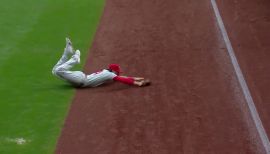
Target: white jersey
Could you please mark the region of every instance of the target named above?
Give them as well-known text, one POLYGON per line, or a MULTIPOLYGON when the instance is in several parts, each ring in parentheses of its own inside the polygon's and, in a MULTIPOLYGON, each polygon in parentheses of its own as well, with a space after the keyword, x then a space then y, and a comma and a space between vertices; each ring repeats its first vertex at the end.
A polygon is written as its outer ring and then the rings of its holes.
POLYGON ((106 82, 113 81, 113 78, 117 76, 117 75, 113 73, 108 70, 105 69, 99 72, 93 73, 89 75, 86 76, 86 81, 84 83, 83 87, 95 87, 100 85, 106 82))

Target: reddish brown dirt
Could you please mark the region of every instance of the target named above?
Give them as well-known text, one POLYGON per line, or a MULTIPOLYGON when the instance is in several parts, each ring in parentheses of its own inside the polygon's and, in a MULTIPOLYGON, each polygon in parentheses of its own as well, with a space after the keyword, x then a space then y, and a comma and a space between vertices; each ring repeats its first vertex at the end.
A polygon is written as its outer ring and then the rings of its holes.
POLYGON ((239 61, 242 70, 245 76, 253 96, 259 113, 262 121, 269 137, 270 131, 270 110, 269 106, 270 98, 269 92, 270 82, 270 19, 270 0, 238 0, 233 2, 218 0, 218 4, 225 23, 233 46, 237 57, 239 61))
POLYGON ((184 153, 191 154, 203 153, 208 154, 237 153, 264 153, 263 149, 246 106, 243 105, 244 99, 229 59, 214 16, 210 1, 206 0, 194 1, 184 0, 107 0, 106 7, 91 50, 85 69, 88 73, 98 70, 110 63, 119 63, 127 75, 135 75, 149 77, 153 83, 150 87, 141 88, 131 87, 118 83, 96 88, 82 89, 77 91, 57 145, 56 153, 61 154, 168 154, 184 153))

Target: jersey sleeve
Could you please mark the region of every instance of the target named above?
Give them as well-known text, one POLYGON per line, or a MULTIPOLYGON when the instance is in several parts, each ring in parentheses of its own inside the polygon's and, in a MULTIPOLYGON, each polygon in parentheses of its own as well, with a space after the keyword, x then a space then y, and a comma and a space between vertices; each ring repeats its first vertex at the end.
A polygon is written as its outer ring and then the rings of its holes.
POLYGON ((134 79, 131 77, 126 77, 116 76, 112 79, 115 81, 117 81, 125 84, 132 85, 134 84, 134 79))

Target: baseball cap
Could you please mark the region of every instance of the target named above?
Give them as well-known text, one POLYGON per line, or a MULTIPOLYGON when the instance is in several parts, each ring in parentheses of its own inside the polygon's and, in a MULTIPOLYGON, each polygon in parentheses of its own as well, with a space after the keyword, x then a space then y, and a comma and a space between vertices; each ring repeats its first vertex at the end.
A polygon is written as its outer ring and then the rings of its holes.
POLYGON ((109 67, 109 69, 117 73, 118 76, 121 72, 120 66, 117 64, 110 64, 109 67))

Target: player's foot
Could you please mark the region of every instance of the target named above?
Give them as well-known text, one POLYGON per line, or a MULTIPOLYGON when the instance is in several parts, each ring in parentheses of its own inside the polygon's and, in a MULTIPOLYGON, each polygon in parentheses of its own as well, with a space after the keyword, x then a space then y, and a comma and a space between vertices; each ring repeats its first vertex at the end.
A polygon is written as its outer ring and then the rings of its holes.
POLYGON ((77 63, 80 63, 80 50, 77 49, 75 52, 74 56, 76 56, 77 63))
POLYGON ((71 40, 67 37, 66 38, 66 46, 65 50, 67 53, 72 55, 73 53, 74 55, 74 50, 73 49, 71 40))
POLYGON ((66 38, 66 44, 73 46, 72 45, 72 44, 71 40, 67 37, 66 38))
POLYGON ((71 57, 74 61, 76 64, 80 63, 80 51, 78 50, 76 50, 74 55, 71 57))

